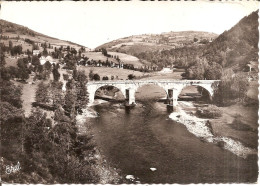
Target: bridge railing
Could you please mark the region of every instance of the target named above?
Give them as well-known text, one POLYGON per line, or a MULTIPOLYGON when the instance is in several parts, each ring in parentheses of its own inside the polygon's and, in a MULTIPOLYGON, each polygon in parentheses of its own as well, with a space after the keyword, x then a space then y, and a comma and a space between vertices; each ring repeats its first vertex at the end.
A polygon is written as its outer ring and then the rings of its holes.
POLYGON ((190 84, 211 84, 215 82, 219 82, 221 80, 174 80, 164 79, 160 79, 158 80, 110 80, 94 81, 90 81, 87 83, 88 85, 95 84, 127 84, 144 83, 172 83, 181 84, 185 83, 190 84))

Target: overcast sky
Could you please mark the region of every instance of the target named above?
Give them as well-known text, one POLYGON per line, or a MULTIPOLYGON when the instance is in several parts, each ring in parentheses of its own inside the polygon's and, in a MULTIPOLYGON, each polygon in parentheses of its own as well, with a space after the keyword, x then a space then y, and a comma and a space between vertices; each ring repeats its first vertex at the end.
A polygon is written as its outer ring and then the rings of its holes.
POLYGON ((38 32, 61 39, 75 42, 91 48, 96 47, 106 42, 123 37, 139 34, 152 33, 158 33, 172 31, 184 31, 189 30, 213 32, 219 34, 235 25, 240 19, 258 9, 259 5, 258 1, 229 2, 231 1, 215 2, 204 1, 188 2, 173 2, 169 1, 165 2, 145 2, 136 0, 129 2, 1 2, 1 12, 0 17, 5 20, 26 26, 38 32))

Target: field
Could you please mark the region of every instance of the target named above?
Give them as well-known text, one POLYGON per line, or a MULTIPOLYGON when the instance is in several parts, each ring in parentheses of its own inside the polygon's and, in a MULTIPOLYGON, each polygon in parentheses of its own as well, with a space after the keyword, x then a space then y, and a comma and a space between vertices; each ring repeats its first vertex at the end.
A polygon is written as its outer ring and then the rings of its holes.
POLYGON ((7 67, 12 66, 17 67, 17 59, 8 57, 9 58, 5 58, 6 64, 5 66, 7 67))
POLYGON ((90 59, 88 60, 92 60, 99 61, 97 60, 106 61, 108 59, 108 60, 113 62, 118 63, 116 60, 117 59, 112 58, 108 58, 101 53, 102 52, 84 52, 86 53, 81 53, 84 55, 90 59))
POLYGON ((127 64, 131 64, 135 66, 135 67, 138 66, 138 67, 143 66, 143 65, 137 57, 122 53, 116 52, 108 52, 109 54, 114 56, 115 55, 119 57, 121 61, 127 64))
POLYGON ((223 114, 221 118, 217 119, 210 120, 211 122, 212 127, 214 131, 217 136, 227 136, 238 140, 244 144, 245 146, 257 149, 258 134, 257 130, 258 126, 258 115, 257 110, 259 109, 255 106, 251 106, 247 107, 240 104, 236 104, 231 106, 225 107, 219 107, 221 110, 223 114))
POLYGON ((9 36, 10 39, 6 40, 3 40, 6 46, 7 45, 8 45, 9 40, 12 40, 14 46, 22 44, 23 50, 26 50, 27 48, 31 50, 32 49, 31 45, 25 42, 26 43, 20 43, 15 39, 19 34, 20 39, 29 39, 35 42, 43 43, 47 42, 46 43, 54 44, 58 46, 62 46, 60 45, 66 46, 70 45, 68 46, 75 48, 77 51, 80 47, 80 46, 76 44, 73 44, 67 41, 59 40, 61 39, 52 38, 47 36, 39 35, 34 36, 21 34, 13 33, 9 32, 5 32, 4 34, 3 32, 3 36, 9 36))
MULTIPOLYGON (((116 52, 109 52, 107 53, 111 55, 115 56, 113 55, 119 56, 120 60, 125 63, 128 64, 132 64, 136 67, 138 67, 142 66, 142 64, 139 59, 133 56, 122 53, 116 52)), ((108 59, 110 61, 115 62, 113 63, 118 63, 116 59, 112 58, 108 58, 105 56, 100 52, 84 52, 86 53, 82 53, 86 56, 91 60, 92 59, 98 61, 98 60, 105 61, 108 59)))
POLYGON ((112 75, 113 76, 116 77, 117 75, 119 80, 120 79, 125 80, 129 78, 127 77, 129 74, 133 74, 137 77, 140 77, 144 75, 147 75, 147 73, 143 73, 138 71, 136 71, 125 69, 112 68, 100 67, 85 67, 82 66, 78 67, 78 70, 84 70, 88 77, 90 70, 93 70, 93 73, 98 73, 101 77, 102 80, 102 77, 107 76, 108 76, 110 80, 112 75))
POLYGON ((150 51, 164 50, 174 48, 171 46, 165 45, 153 43, 139 42, 126 42, 128 43, 123 43, 116 45, 111 48, 108 48, 108 51, 116 51, 133 55, 136 54, 143 52, 150 51))

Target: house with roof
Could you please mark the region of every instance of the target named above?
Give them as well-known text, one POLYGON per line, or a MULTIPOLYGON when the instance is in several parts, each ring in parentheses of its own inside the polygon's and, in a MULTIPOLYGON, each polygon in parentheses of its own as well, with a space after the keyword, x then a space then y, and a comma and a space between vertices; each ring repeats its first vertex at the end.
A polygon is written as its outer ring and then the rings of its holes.
POLYGON ((39 55, 40 54, 40 50, 33 50, 33 55, 39 55))
POLYGON ((52 64, 55 63, 56 65, 56 61, 50 56, 46 56, 48 57, 41 56, 40 58, 40 62, 42 66, 43 65, 48 61, 52 64))

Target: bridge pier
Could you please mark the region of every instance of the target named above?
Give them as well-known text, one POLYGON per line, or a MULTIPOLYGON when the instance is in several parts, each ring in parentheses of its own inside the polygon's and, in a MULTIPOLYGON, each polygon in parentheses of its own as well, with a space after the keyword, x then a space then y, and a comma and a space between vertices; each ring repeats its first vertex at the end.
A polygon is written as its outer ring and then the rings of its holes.
POLYGON ((178 102, 177 101, 179 93, 180 92, 176 89, 168 89, 167 100, 168 104, 167 107, 173 109, 171 110, 176 111, 177 109, 178 102))
POLYGON ((126 92, 126 100, 127 100, 129 105, 136 104, 135 101, 135 90, 133 89, 127 89, 125 90, 126 92))

